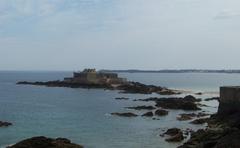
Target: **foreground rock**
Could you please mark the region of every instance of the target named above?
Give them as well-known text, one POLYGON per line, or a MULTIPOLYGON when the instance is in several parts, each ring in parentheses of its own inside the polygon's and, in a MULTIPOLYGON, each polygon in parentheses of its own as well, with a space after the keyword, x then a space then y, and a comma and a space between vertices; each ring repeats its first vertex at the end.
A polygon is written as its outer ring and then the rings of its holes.
POLYGON ((155 111, 155 115, 160 116, 164 116, 168 115, 168 111, 161 109, 159 109, 155 111))
POLYGON ((165 135, 169 135, 170 137, 166 139, 165 140, 169 142, 179 142, 183 140, 184 140, 183 132, 179 129, 177 128, 170 128, 172 129, 168 129, 164 134, 165 135))
POLYGON ((142 106, 130 107, 125 107, 128 109, 142 110, 152 110, 156 108, 152 106, 144 106, 146 105, 142 106))
POLYGON ((196 97, 191 96, 187 96, 183 98, 159 98, 155 100, 156 104, 157 107, 161 107, 167 109, 174 109, 191 110, 202 110, 197 106, 196 102, 198 102, 201 100, 194 98, 196 97))
POLYGON ((139 116, 133 113, 127 112, 129 113, 111 113, 111 115, 114 115, 122 117, 135 117, 139 116))
POLYGON ((193 118, 198 117, 196 118, 208 116, 211 114, 202 113, 204 112, 199 112, 198 114, 194 113, 186 113, 180 114, 177 118, 177 120, 182 121, 192 120, 193 118))
POLYGON ((47 138, 42 136, 40 137, 35 137, 28 139, 22 141, 12 146, 6 147, 9 148, 83 148, 83 146, 72 143, 71 142, 70 140, 63 138, 51 139, 53 138, 47 138))
POLYGON ((12 123, 8 122, 0 121, 0 127, 7 127, 12 125, 12 123))
POLYGON ((146 112, 148 113, 144 113, 142 116, 148 117, 152 117, 153 115, 153 113, 151 112, 146 112))
POLYGON ((201 118, 197 119, 193 120, 195 121, 193 121, 189 123, 196 124, 202 124, 207 123, 207 122, 209 118, 201 118))

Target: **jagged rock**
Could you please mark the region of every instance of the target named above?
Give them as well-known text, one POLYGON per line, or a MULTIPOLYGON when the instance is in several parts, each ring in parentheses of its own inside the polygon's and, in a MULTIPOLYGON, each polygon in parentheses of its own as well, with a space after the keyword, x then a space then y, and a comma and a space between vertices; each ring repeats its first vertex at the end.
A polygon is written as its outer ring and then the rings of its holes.
POLYGON ((209 118, 201 118, 197 119, 189 123, 196 124, 202 124, 206 123, 209 118))
POLYGON ((135 117, 139 116, 133 113, 127 112, 129 113, 111 113, 111 115, 121 116, 122 117, 135 117))
POLYGON ((114 99, 118 100, 129 100, 129 98, 121 97, 119 97, 114 99))
POLYGON ((193 98, 194 97, 186 96, 188 97, 180 98, 162 98, 156 99, 156 106, 159 107, 165 108, 168 109, 174 109, 191 110, 201 110, 197 105, 195 102, 199 101, 198 100, 193 98))
POLYGON ((182 121, 192 120, 195 116, 196 118, 196 114, 195 113, 192 113, 188 114, 180 114, 177 118, 177 120, 182 121))
POLYGON ((8 122, 0 121, 0 127, 7 127, 12 125, 12 123, 8 122))
POLYGON ((172 129, 168 129, 164 134, 165 135, 169 135, 170 137, 166 139, 165 140, 169 142, 179 142, 183 140, 184 138, 183 133, 180 129, 176 128, 170 128, 172 129))
POLYGON ((155 111, 155 115, 160 116, 164 116, 168 115, 168 111, 161 109, 159 109, 155 111))
POLYGON ((206 113, 200 112, 198 114, 194 113, 186 113, 180 114, 177 118, 177 120, 182 121, 191 120, 196 117, 199 118, 200 117, 204 117, 209 115, 211 115, 206 113))
POLYGON ((152 110, 156 108, 152 106, 144 106, 146 105, 142 106, 130 107, 125 107, 129 109, 142 110, 152 110))
POLYGON ((173 136, 179 133, 180 131, 181 133, 181 129, 177 128, 171 128, 167 130, 164 134, 165 135, 173 136))
POLYGON ((197 92, 199 93, 195 93, 195 95, 202 95, 204 93, 201 92, 197 92))
POLYGON ((185 139, 184 138, 184 137, 182 132, 180 132, 175 135, 171 137, 166 139, 166 141, 171 142, 180 142, 185 139))
POLYGON ((211 98, 206 98, 205 101, 210 101, 215 100, 219 101, 219 97, 213 97, 211 98))
POLYGON ((8 147, 6 148, 83 148, 83 146, 72 143, 71 142, 70 140, 63 138, 51 139, 53 138, 48 138, 41 136, 39 137, 35 137, 18 142, 18 143, 8 147))
POLYGON ((153 113, 151 112, 146 112, 148 113, 144 113, 142 116, 148 117, 152 117, 153 115, 153 113))

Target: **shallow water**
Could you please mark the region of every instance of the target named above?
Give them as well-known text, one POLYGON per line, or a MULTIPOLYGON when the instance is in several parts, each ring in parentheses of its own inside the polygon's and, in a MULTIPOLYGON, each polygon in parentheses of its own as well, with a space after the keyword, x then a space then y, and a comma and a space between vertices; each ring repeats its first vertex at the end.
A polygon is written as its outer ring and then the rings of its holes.
MULTIPOLYGON (((192 125, 187 122, 176 121, 176 116, 183 111, 178 110, 170 111, 168 116, 158 118, 161 120, 153 120, 149 118, 138 117, 134 118, 123 118, 109 115, 113 112, 128 111, 123 107, 146 104, 146 102, 131 101, 134 99, 141 99, 153 96, 160 96, 155 94, 151 95, 127 94, 121 94, 116 91, 106 91, 99 89, 87 89, 55 88, 35 86, 16 85, 15 83, 22 80, 33 81, 42 81, 62 79, 64 77, 71 76, 71 72, 0 72, 0 120, 12 122, 14 125, 7 128, 0 128, 0 146, 3 147, 7 145, 12 144, 20 140, 34 136, 42 135, 50 137, 63 137, 71 139, 75 143, 83 144, 87 148, 143 148, 147 147, 152 148, 171 148, 178 145, 165 142, 159 135, 165 129, 173 127, 198 129, 203 127, 198 125, 192 125), (130 100, 115 100, 114 97, 130 97, 130 100)), ((232 74, 167 74, 135 73, 131 74, 127 73, 121 73, 120 76, 125 77, 131 80, 174 88, 186 90, 193 90, 194 92, 203 91, 212 91, 217 92, 220 85, 237 85, 240 79, 240 75, 232 74)), ((204 107, 203 109, 210 112, 216 112, 218 103, 216 101, 204 102, 212 107, 204 107)), ((211 96, 215 96, 219 94, 206 94, 198 97, 205 98, 211 96)), ((131 111, 143 115, 144 111, 131 111)))

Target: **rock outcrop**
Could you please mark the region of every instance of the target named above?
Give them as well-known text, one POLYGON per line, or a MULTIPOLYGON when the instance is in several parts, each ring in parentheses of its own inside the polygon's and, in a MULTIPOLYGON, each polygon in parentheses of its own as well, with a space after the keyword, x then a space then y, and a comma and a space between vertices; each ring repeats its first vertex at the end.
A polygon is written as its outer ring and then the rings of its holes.
POLYGON ((175 128, 170 128, 172 129, 168 129, 164 134, 165 135, 169 135, 170 137, 165 139, 166 141, 171 142, 179 142, 183 140, 184 140, 183 131, 182 133, 181 129, 175 128))
POLYGON ((147 112, 142 115, 143 116, 148 117, 152 117, 153 115, 153 113, 151 112, 147 112))
POLYGON ((168 111, 167 110, 159 109, 155 111, 155 115, 158 116, 164 116, 168 115, 168 111))
POLYGON ((0 121, 0 127, 7 127, 12 125, 12 123, 8 122, 0 121))
POLYGON ((18 143, 8 147, 6 148, 83 148, 83 146, 77 144, 71 143, 71 141, 67 139, 63 138, 51 139, 53 138, 48 138, 41 136, 39 137, 35 137, 18 142, 18 143))
POLYGON ((187 96, 188 97, 180 98, 162 98, 156 99, 156 105, 157 107, 161 107, 167 109, 174 109, 191 110, 202 110, 197 106, 196 102, 200 101, 199 100, 195 98, 187 96))
POLYGON ((114 115, 124 117, 135 117, 139 116, 133 113, 128 112, 126 113, 111 113, 111 115, 114 115))
POLYGON ((128 109, 142 110, 152 110, 156 108, 152 106, 147 106, 143 105, 143 106, 129 107, 125 107, 128 109))

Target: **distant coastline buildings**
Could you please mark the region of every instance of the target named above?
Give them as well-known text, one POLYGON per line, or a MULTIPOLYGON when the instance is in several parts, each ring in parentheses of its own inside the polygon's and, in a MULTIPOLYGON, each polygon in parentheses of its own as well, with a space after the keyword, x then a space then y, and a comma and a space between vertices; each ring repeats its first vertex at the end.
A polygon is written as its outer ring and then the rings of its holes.
POLYGON ((64 82, 71 83, 89 84, 98 84, 102 85, 107 84, 123 84, 127 82, 127 79, 125 78, 119 78, 117 73, 103 72, 97 72, 96 69, 84 69, 83 71, 79 72, 75 72, 73 73, 73 77, 64 78, 64 82))

